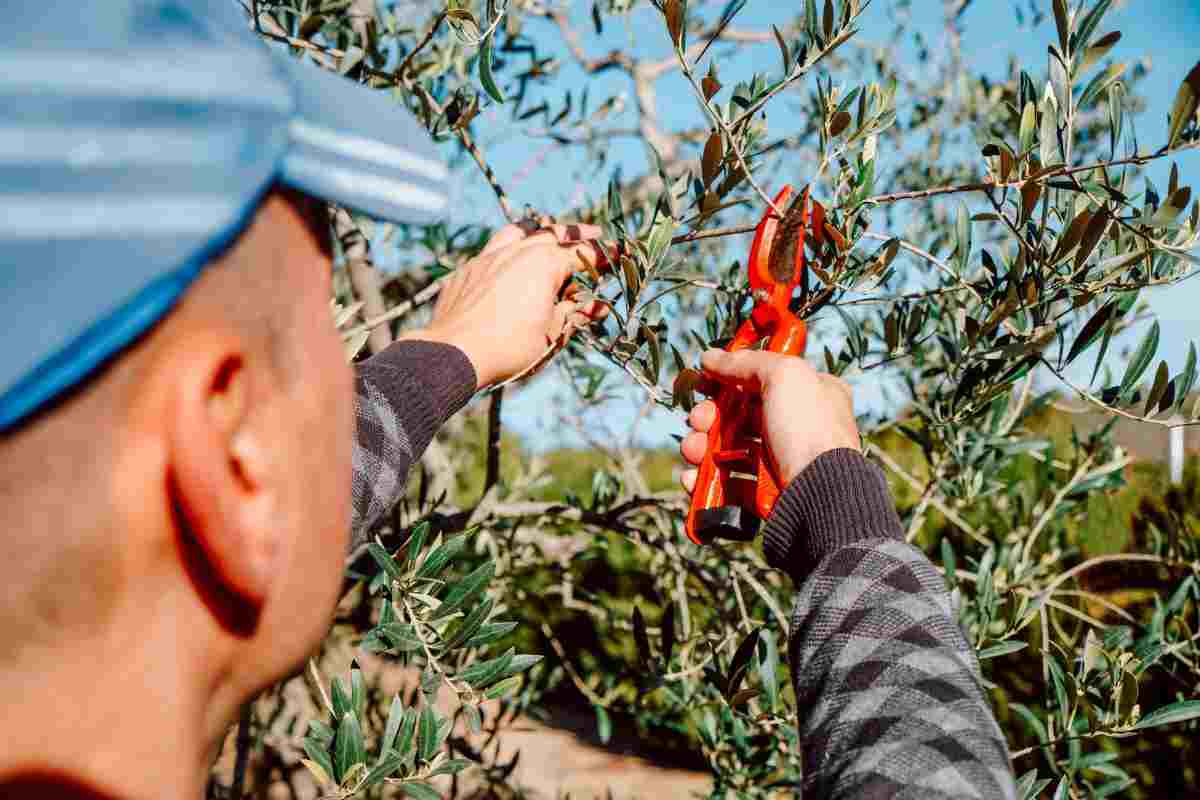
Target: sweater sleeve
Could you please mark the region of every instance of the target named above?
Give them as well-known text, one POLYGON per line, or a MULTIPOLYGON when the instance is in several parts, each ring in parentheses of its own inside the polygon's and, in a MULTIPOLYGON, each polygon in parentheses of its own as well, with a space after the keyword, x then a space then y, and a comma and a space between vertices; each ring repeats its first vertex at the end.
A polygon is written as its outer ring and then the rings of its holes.
POLYGON ((453 346, 432 342, 405 340, 358 364, 356 379, 356 439, 353 454, 353 493, 351 549, 362 543, 372 528, 403 494, 409 469, 420 457, 442 424, 465 405, 476 389, 476 374, 466 355, 453 346))
POLYGON ((886 798, 950 799, 967 798, 1016 798, 1015 787, 1005 741, 982 689, 976 655, 957 624, 942 576, 921 552, 907 544, 882 472, 857 452, 846 449, 823 454, 786 488, 764 530, 764 547, 771 565, 789 572, 798 588, 788 649, 800 720, 805 798, 875 800, 886 798))

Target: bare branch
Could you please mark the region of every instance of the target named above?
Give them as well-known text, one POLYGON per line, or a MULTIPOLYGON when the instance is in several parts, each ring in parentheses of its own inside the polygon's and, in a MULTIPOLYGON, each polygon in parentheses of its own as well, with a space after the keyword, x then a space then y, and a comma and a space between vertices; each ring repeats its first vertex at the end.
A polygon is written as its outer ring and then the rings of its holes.
POLYGON ((397 67, 394 74, 398 80, 407 80, 406 74, 416 56, 430 43, 446 17, 445 11, 436 16, 432 25, 424 37, 405 57, 397 67))
MULTIPOLYGON (((379 275, 370 260, 368 244, 364 235, 354 223, 348 211, 339 207, 334 209, 333 218, 335 233, 341 243, 352 287, 357 298, 363 302, 364 316, 377 317, 386 312, 379 275)), ((392 335, 387 325, 381 323, 372 327, 367 345, 372 353, 381 352, 392 343, 392 335)))

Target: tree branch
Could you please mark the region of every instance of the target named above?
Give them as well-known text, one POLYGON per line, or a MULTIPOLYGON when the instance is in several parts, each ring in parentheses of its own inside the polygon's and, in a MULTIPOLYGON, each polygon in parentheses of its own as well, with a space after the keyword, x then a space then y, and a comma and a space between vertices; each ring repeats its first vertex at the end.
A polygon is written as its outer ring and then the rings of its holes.
POLYGON ((501 417, 504 393, 504 388, 498 388, 492 394, 488 415, 487 452, 485 478, 482 495, 486 496, 488 492, 498 481, 500 476, 501 434, 501 417))
MULTIPOLYGON (((386 312, 379 275, 370 260, 368 243, 364 235, 354 223, 348 211, 337 206, 334 210, 333 218, 335 233, 341 243, 351 284, 357 298, 363 302, 364 316, 377 317, 386 312)), ((387 348, 393 340, 389 327, 381 323, 371 327, 367 342, 370 353, 378 353, 387 348)))
POLYGON ((996 182, 988 181, 930 188, 921 190, 876 195, 865 199, 863 204, 884 204, 913 199, 921 199, 950 194, 990 191, 996 189, 1019 189, 1029 183, 1040 182, 1053 178, 1072 175, 1097 169, 1133 165, 1142 165, 1172 155, 1194 149, 1200 148, 1200 140, 1166 150, 1161 150, 1155 153, 1093 163, 1074 167, 1060 166, 1032 177, 1014 181, 996 182))
POLYGON ((436 16, 433 24, 425 36, 405 57, 397 67, 394 74, 398 80, 407 80, 406 73, 415 57, 430 43, 443 22, 446 18, 446 13, 442 12, 436 16))

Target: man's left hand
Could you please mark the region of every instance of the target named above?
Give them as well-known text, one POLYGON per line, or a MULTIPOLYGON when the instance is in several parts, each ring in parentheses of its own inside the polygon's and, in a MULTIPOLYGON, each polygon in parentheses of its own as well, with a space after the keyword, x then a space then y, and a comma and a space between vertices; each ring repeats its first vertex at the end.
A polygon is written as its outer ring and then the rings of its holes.
POLYGON ((601 301, 577 302, 575 284, 564 285, 579 270, 605 263, 605 247, 599 240, 602 231, 598 226, 551 224, 533 230, 531 225, 508 225, 496 232, 480 254, 455 271, 443 283, 429 328, 405 334, 400 338, 442 342, 456 346, 472 361, 479 389, 509 379, 535 364, 570 325, 584 324, 603 316, 607 308, 601 301))

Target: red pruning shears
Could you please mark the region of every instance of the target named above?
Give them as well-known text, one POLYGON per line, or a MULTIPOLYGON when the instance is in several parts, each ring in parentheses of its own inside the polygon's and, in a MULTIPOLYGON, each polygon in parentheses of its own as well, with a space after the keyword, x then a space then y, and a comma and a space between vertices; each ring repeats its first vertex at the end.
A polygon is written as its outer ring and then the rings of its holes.
MULTIPOLYGON (((706 453, 700 466, 685 529, 691 541, 701 545, 717 538, 750 541, 775 505, 781 490, 776 463, 762 440, 761 395, 736 384, 722 384, 715 398, 718 413, 708 436, 706 453)), ((840 255, 845 243, 837 229, 826 225, 825 208, 810 198, 808 188, 793 199, 792 186, 785 186, 774 199, 774 208, 783 210, 782 216, 769 209, 757 227, 749 258, 749 281, 754 303, 750 317, 742 323, 726 349, 730 352, 750 348, 767 339, 766 351, 801 356, 805 348, 806 324, 788 308, 794 292, 804 276, 806 243, 819 255, 825 252, 825 242, 833 240, 840 255)))

